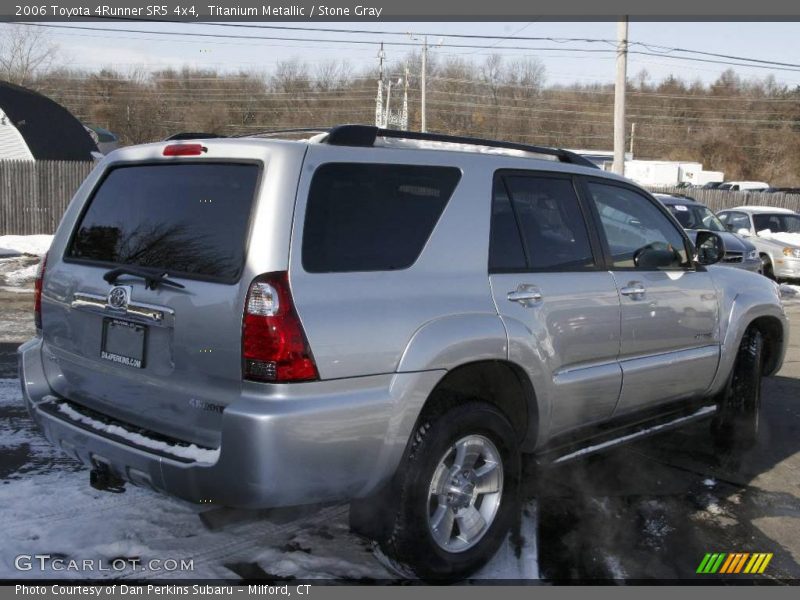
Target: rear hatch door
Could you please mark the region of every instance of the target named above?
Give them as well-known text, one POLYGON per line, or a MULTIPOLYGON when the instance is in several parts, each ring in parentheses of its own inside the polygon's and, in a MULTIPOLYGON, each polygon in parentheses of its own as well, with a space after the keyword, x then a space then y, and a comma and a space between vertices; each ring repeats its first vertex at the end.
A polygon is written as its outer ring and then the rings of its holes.
POLYGON ((213 447, 218 446, 223 408, 241 393, 241 325, 243 298, 246 288, 245 266, 252 215, 264 165, 253 162, 196 162, 188 161, 117 165, 106 172, 85 205, 59 259, 49 263, 46 279, 47 294, 62 301, 43 303, 44 358, 49 383, 57 393, 74 402, 128 424, 180 440, 213 447), (107 281, 110 270, 119 271, 114 281, 107 281), (149 282, 137 273, 143 270, 152 276, 149 282))

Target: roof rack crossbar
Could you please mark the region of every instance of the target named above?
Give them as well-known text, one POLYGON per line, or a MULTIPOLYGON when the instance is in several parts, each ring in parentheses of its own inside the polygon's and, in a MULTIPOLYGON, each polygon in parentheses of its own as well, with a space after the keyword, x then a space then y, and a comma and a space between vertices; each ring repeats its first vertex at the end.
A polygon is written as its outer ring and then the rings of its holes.
POLYGON ((594 163, 576 153, 561 149, 537 146, 519 143, 443 134, 384 129, 367 125, 341 125, 330 129, 326 142, 331 145, 352 146, 373 146, 377 137, 464 144, 509 149, 558 157, 561 162, 594 168, 599 168, 594 163))

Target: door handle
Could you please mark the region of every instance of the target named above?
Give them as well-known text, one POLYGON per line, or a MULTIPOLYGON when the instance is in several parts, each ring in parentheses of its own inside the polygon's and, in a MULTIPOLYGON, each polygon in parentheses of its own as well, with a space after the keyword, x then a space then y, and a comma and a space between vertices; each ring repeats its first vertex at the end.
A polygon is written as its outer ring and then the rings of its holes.
POLYGON ((512 302, 516 302, 526 307, 532 306, 537 302, 542 300, 542 294, 540 290, 534 286, 530 285, 522 284, 514 291, 508 292, 507 299, 512 302))
POLYGON ((640 296, 645 294, 646 290, 642 283, 637 281, 629 282, 627 286, 620 289, 620 294, 627 296, 640 296))

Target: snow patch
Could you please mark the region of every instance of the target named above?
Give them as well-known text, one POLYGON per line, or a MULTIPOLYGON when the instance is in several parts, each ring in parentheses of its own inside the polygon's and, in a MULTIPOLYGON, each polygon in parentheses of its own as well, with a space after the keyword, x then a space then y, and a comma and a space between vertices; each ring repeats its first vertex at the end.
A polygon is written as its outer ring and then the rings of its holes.
POLYGON ((43 256, 49 248, 52 242, 53 235, 29 235, 25 236, 11 235, 0 236, 0 256, 14 256, 24 254, 43 256))
POLYGON ((778 241, 792 246, 800 247, 800 233, 778 232, 772 232, 769 228, 764 230, 757 231, 757 235, 764 238, 778 241))
POLYGON ((5 274, 6 283, 10 284, 12 286, 19 286, 26 283, 30 283, 34 281, 38 272, 39 264, 33 264, 26 267, 5 274))
MULTIPOLYGON (((180 446, 152 439, 138 433, 129 431, 118 425, 111 425, 97 421, 75 410, 61 401, 58 405, 58 410, 73 420, 90 426, 92 429, 125 439, 138 446, 145 447, 164 452, 174 456, 204 463, 214 463, 219 459, 220 450, 201 448, 193 444, 186 446, 180 446)), ((52 396, 46 396, 44 400, 53 401, 59 400, 52 396)))
POLYGON ((617 580, 621 580, 626 579, 627 575, 622 566, 618 557, 611 555, 605 555, 603 559, 607 568, 612 576, 613 579, 617 580))

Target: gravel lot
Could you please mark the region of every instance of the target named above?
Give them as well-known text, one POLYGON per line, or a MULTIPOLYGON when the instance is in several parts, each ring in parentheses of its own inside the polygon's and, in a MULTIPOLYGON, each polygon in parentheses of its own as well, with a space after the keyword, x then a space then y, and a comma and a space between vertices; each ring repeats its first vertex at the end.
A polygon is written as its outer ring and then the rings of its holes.
MULTIPOLYGON (((800 580, 800 295, 787 304, 793 327, 786 363, 778 375, 763 382, 763 426, 758 446, 743 456, 721 456, 711 444, 706 421, 541 472, 529 483, 521 528, 521 549, 508 542, 480 577, 501 579, 544 578, 551 581, 605 579, 695 579, 695 570, 706 552, 771 552, 775 554, 763 578, 775 581, 800 580)), ((390 576, 374 558, 368 545, 347 531, 346 504, 251 513, 218 509, 200 514, 197 509, 129 486, 124 494, 100 493, 89 487, 87 469, 55 452, 33 428, 20 400, 14 351, 19 342, 32 335, 30 282, 0 282, 0 524, 5 542, 0 550, 0 578, 41 577, 37 570, 22 572, 13 569, 17 554, 44 553, 66 558, 143 560, 170 558, 195 560, 193 572, 142 572, 132 566, 120 572, 69 573, 49 571, 46 576, 75 578, 88 577, 322 578, 382 579, 390 576)), ((21 256, 10 271, 22 272, 36 261, 21 256)))

